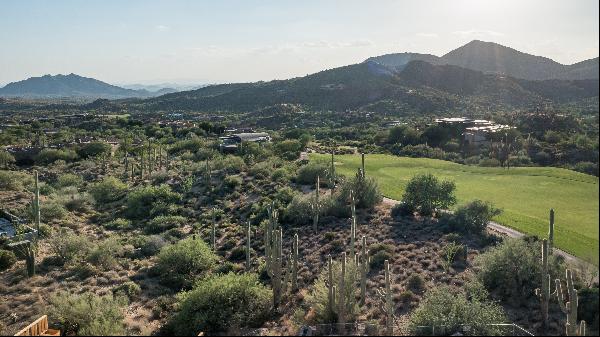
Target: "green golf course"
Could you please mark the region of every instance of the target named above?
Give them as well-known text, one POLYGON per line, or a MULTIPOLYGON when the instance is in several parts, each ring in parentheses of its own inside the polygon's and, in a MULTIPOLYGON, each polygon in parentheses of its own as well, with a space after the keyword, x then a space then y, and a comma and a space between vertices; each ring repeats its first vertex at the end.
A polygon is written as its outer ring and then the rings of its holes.
MULTIPOLYGON (((383 194, 390 198, 400 200, 409 179, 419 173, 431 173, 441 179, 455 181, 458 205, 477 199, 491 202, 504 212, 495 219, 499 223, 525 233, 546 237, 548 232, 549 209, 555 208, 555 246, 583 259, 598 265, 599 244, 599 181, 597 177, 559 168, 543 167, 518 167, 509 169, 470 166, 434 159, 400 157, 388 155, 366 155, 365 174, 376 179, 383 194)), ((360 165, 361 160, 359 155, 341 155, 334 157, 337 173, 347 176, 355 174, 360 165)), ((330 161, 330 155, 319 154, 310 154, 311 160, 330 161)))

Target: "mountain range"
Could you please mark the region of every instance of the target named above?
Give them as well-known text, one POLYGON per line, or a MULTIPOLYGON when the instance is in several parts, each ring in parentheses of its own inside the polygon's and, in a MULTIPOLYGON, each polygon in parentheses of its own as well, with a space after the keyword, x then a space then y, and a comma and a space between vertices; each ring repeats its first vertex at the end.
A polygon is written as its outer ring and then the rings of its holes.
POLYGON ((599 61, 598 57, 569 65, 564 65, 545 57, 531 55, 496 43, 474 40, 440 57, 428 54, 406 53, 390 54, 369 58, 368 61, 376 62, 386 66, 401 70, 408 62, 416 60, 424 61, 436 65, 454 65, 473 70, 481 71, 485 73, 507 75, 515 78, 531 80, 542 80, 559 79, 568 80, 599 79, 599 61))
POLYGON ((547 58, 527 54, 498 44, 475 40, 440 57, 434 55, 410 53, 391 54, 370 58, 360 63, 326 70, 302 77, 264 82, 211 85, 199 89, 156 95, 144 90, 125 89, 92 79, 71 75, 44 76, 10 84, 0 90, 0 95, 85 96, 105 98, 118 98, 131 97, 147 99, 122 100, 117 103, 141 110, 236 111, 274 111, 265 108, 289 103, 301 105, 313 109, 344 111, 350 109, 386 112, 410 111, 415 112, 435 112, 452 110, 495 109, 510 109, 550 103, 555 104, 566 104, 581 102, 598 107, 598 58, 569 65, 563 65, 547 58))
POLYGON ((81 98, 105 98, 109 99, 130 98, 132 97, 143 98, 151 97, 179 91, 173 88, 156 88, 152 91, 143 88, 133 89, 128 89, 106 83, 92 78, 84 77, 74 74, 65 75, 59 74, 54 76, 50 75, 46 75, 39 77, 32 77, 25 80, 10 83, 0 89, 0 96, 11 97, 44 98, 62 98, 66 97, 81 98))

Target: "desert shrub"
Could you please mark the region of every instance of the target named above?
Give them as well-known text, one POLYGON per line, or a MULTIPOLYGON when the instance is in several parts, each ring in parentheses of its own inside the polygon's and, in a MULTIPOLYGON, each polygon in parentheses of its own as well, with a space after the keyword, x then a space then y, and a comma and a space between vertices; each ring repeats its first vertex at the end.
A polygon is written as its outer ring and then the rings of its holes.
POLYGON ((275 169, 271 175, 271 178, 275 181, 279 182, 288 181, 290 180, 292 174, 290 172, 287 168, 281 167, 283 168, 279 168, 275 169))
POLYGON ((5 150, 0 150, 0 165, 1 165, 6 168, 8 167, 8 165, 15 163, 15 159, 13 155, 7 151, 5 150))
POLYGON ((369 247, 370 263, 370 267, 373 269, 378 269, 383 267, 385 260, 391 260, 392 256, 394 252, 394 248, 392 245, 379 243, 378 244, 374 244, 369 247))
POLYGON ((599 174, 599 168, 597 163, 589 162, 577 162, 573 167, 574 170, 580 172, 592 175, 598 176, 599 174))
POLYGON ((51 240, 48 240, 48 244, 51 252, 58 260, 62 264, 74 262, 80 257, 86 257, 91 248, 91 242, 84 236, 75 234, 74 232, 65 228, 61 228, 53 237, 51 240))
POLYGON ((17 191, 22 190, 30 186, 33 186, 33 178, 25 173, 12 171, 8 171, 0 170, 0 189, 10 191, 17 191))
POLYGON ((107 229, 114 230, 126 230, 131 228, 132 224, 130 220, 122 218, 118 218, 104 224, 103 226, 107 229))
POLYGON ((166 171, 156 171, 151 173, 149 179, 152 183, 152 185, 160 185, 166 183, 171 177, 170 173, 166 171))
POLYGON ((191 288, 197 278, 206 276, 214 267, 217 261, 217 257, 203 240, 194 240, 192 237, 181 241, 173 245, 164 247, 158 255, 157 269, 161 274, 161 282, 170 287, 176 289, 187 289, 191 288))
POLYGON ((273 163, 269 161, 263 161, 255 164, 249 169, 249 172, 252 176, 263 179, 268 177, 270 176, 272 171, 274 170, 273 163))
POLYGON ((457 332, 470 335, 502 335, 501 328, 488 325, 492 323, 504 323, 506 320, 505 314, 500 306, 494 303, 477 299, 468 299, 464 293, 458 292, 454 289, 448 286, 442 286, 433 289, 426 293, 418 308, 411 315, 409 321, 409 331, 414 335, 429 335, 433 334, 432 327, 434 327, 436 332, 443 335, 453 335, 457 332), (470 327, 466 332, 462 330, 462 325, 470 327))
MULTIPOLYGON (((443 247, 440 253, 440 257, 442 260, 442 265, 445 272, 448 272, 454 263, 457 258, 462 254, 463 255, 467 251, 464 245, 454 242, 450 242, 443 247)), ((466 259, 462 255, 460 258, 462 260, 466 259)))
POLYGON ((62 204, 58 202, 54 201, 48 202, 42 202, 40 205, 40 216, 42 222, 51 222, 55 220, 59 220, 63 219, 67 216, 68 212, 62 204))
POLYGON ((307 164, 300 167, 297 172, 296 181, 297 183, 307 185, 315 185, 316 183, 317 176, 320 177, 321 182, 326 183, 329 172, 329 167, 326 163, 320 162, 311 162, 307 164))
POLYGON ((454 193, 455 189, 455 182, 445 181, 439 181, 436 177, 431 174, 420 174, 413 177, 408 183, 402 198, 402 202, 411 206, 422 215, 432 215, 436 210, 445 209, 455 204, 456 200, 454 193))
MULTIPOLYGON (((542 281, 541 272, 541 241, 518 239, 508 239, 484 253, 477 256, 475 262, 477 279, 494 295, 498 295, 501 299, 510 299, 511 301, 522 302, 534 295, 534 290, 540 286, 542 281)), ((549 272, 552 280, 561 277, 562 261, 554 255, 549 255, 549 272)))
POLYGON ((280 155, 283 158, 287 160, 294 160, 298 158, 303 148, 301 141, 295 140, 286 140, 279 142, 275 144, 275 149, 276 153, 280 155))
POLYGON ((68 149, 57 149, 45 148, 36 155, 35 162, 40 165, 46 165, 51 164, 57 161, 71 162, 77 160, 78 156, 76 152, 72 150, 68 149))
POLYGON ((93 198, 89 194, 85 193, 78 193, 74 187, 63 188, 63 189, 57 193, 55 200, 61 203, 68 211, 75 212, 85 212, 89 210, 91 205, 93 202, 93 198))
POLYGON ((140 187, 128 194, 127 199, 127 205, 126 214, 129 219, 143 219, 171 213, 173 204, 179 201, 181 197, 178 193, 171 191, 171 188, 167 185, 162 185, 158 186, 150 186, 140 187))
POLYGON ((411 290, 416 293, 420 293, 425 290, 425 281, 420 275, 416 274, 411 274, 407 281, 407 288, 411 290))
POLYGON ((415 210, 413 205, 408 204, 401 202, 394 205, 391 210, 391 215, 394 217, 400 217, 411 216, 414 214, 415 210))
POLYGON ((443 150, 439 148, 433 148, 425 144, 420 144, 416 145, 409 145, 402 147, 398 150, 397 148, 392 148, 392 153, 402 156, 406 156, 416 158, 426 158, 441 159, 445 159, 445 154, 443 150))
POLYGON ((111 145, 107 143, 101 142, 90 142, 82 145, 77 148, 77 153, 81 158, 86 159, 91 157, 95 157, 100 155, 111 154, 111 145))
POLYGON ((112 289, 112 291, 115 296, 125 296, 131 300, 132 299, 138 296, 142 291, 141 287, 136 283, 132 281, 128 281, 116 287, 112 289))
POLYGON ((162 237, 155 235, 148 237, 143 241, 139 247, 143 255, 147 257, 157 255, 160 251, 167 243, 162 237))
POLYGON ((287 223, 295 225, 303 225, 311 223, 312 219, 312 210, 311 206, 314 201, 313 195, 308 195, 296 194, 286 208, 282 215, 282 220, 287 223))
POLYGON ((62 292, 50 297, 48 309, 48 315, 67 329, 66 334, 73 333, 82 336, 94 336, 125 335, 125 331, 123 322, 124 316, 123 312, 128 300, 124 297, 115 297, 111 295, 99 296, 92 293, 86 293, 78 295, 62 292), (75 328, 76 331, 69 331, 69 328, 75 328))
POLYGON ((187 221, 186 217, 180 216, 176 216, 169 215, 165 216, 160 216, 156 217, 148 222, 144 229, 147 233, 154 234, 158 234, 170 229, 182 227, 187 221))
POLYGON ((470 156, 465 159, 465 164, 470 165, 479 165, 480 159, 480 157, 478 156, 470 156))
POLYGON ((54 183, 53 186, 58 189, 74 186, 75 187, 79 187, 83 184, 83 180, 81 176, 69 173, 67 173, 59 176, 54 183))
POLYGON ((242 179, 240 176, 234 175, 228 175, 230 176, 226 176, 223 181, 224 186, 231 190, 233 190, 242 184, 242 179))
POLYGON ((246 274, 238 275, 229 273, 224 275, 219 275, 210 277, 197 283, 193 290, 179 294, 180 309, 170 322, 176 335, 197 335, 199 331, 212 333, 229 331, 233 332, 240 328, 251 327, 260 327, 269 318, 272 298, 272 294, 270 290, 259 282, 256 274, 246 274))
POLYGON ((216 169, 222 169, 225 173, 230 174, 237 174, 241 172, 245 167, 245 163, 241 157, 229 155, 224 157, 216 163, 216 169))
MULTIPOLYGON (((321 272, 316 280, 312 290, 307 299, 308 302, 314 311, 314 317, 315 323, 336 323, 338 320, 337 313, 329 311, 328 304, 328 269, 326 266, 321 272)), ((346 317, 347 321, 353 321, 358 314, 359 308, 356 299, 356 289, 357 291, 355 276, 358 272, 355 264, 349 261, 346 265, 346 275, 344 281, 345 287, 345 291, 343 295, 345 299, 346 307, 346 317)), ((339 286, 341 278, 341 262, 333 262, 333 284, 339 286)), ((339 291, 337 296, 340 296, 339 291)))
POLYGON ((600 305, 599 300, 599 289, 597 286, 590 288, 583 288, 578 291, 578 319, 585 320, 588 325, 594 330, 598 331, 599 319, 599 309, 600 305))
POLYGON ((381 202, 383 198, 376 181, 374 178, 368 176, 364 177, 358 172, 353 178, 345 181, 341 184, 340 190, 338 198, 338 202, 346 206, 350 198, 350 191, 352 191, 356 204, 356 208, 361 209, 371 209, 381 202))
POLYGON ((193 137, 194 138, 177 141, 169 147, 168 152, 171 154, 179 154, 187 151, 191 152, 195 152, 199 149, 204 147, 204 142, 201 138, 193 137))
POLYGON ((231 251, 229 259, 235 261, 240 261, 245 259, 246 257, 246 250, 245 246, 236 246, 231 249, 231 251))
POLYGON ((17 261, 16 255, 11 251, 0 249, 0 272, 4 271, 12 267, 17 261))
POLYGON ((121 243, 115 238, 108 238, 97 245, 93 247, 87 257, 87 261, 94 266, 102 268, 106 270, 113 268, 117 265, 117 257, 123 253, 123 247, 121 243))
POLYGON ((494 158, 487 158, 480 160, 479 165, 479 166, 486 167, 496 167, 500 166, 500 161, 494 158))
POLYGON ((467 204, 459 207, 453 214, 440 218, 440 223, 447 226, 451 231, 459 231, 465 233, 483 234, 487 228, 487 224, 497 215, 501 214, 501 210, 494 207, 491 203, 479 200, 475 200, 467 204))
POLYGON ((107 177, 103 179, 103 180, 92 185, 89 190, 90 193, 93 197, 97 204, 103 204, 112 202, 116 201, 120 199, 126 194, 128 186, 124 183, 118 179, 114 177, 107 177))

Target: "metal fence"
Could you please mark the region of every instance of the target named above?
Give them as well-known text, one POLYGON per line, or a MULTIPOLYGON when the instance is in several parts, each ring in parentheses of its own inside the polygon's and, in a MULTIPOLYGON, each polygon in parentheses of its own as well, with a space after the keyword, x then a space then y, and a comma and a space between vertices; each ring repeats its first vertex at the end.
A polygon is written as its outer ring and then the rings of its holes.
POLYGON ((420 326, 416 327, 416 335, 423 336, 447 336, 457 334, 469 336, 480 336, 484 335, 499 336, 533 336, 533 334, 519 326, 515 324, 487 324, 482 326, 459 325, 457 326, 420 326))

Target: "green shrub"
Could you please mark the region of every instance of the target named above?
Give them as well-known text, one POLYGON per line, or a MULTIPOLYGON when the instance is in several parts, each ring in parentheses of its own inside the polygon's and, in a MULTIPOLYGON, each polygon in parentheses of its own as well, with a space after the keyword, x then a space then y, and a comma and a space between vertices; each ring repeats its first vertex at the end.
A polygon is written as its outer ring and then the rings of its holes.
POLYGON ((479 200, 475 200, 467 204, 459 207, 453 214, 443 218, 443 222, 440 218, 440 222, 448 226, 451 231, 459 231, 465 233, 483 234, 486 231, 487 225, 492 219, 494 217, 501 214, 501 210, 494 207, 491 203, 479 200))
POLYGON ((156 235, 152 235, 154 236, 147 237, 144 241, 139 248, 141 249, 141 253, 146 257, 153 256, 159 253, 160 251, 167 243, 162 237, 156 235))
POLYGON ((87 255, 91 249, 91 244, 87 237, 73 233, 72 231, 62 227, 48 242, 51 253, 56 257, 61 264, 70 263, 78 260, 78 258, 87 256, 87 255))
POLYGON ((411 290, 416 293, 420 293, 424 291, 425 289, 425 281, 420 275, 416 274, 411 274, 407 281, 407 288, 411 290))
POLYGON ((127 205, 126 214, 129 219, 143 219, 150 218, 162 215, 166 215, 173 212, 173 204, 180 201, 181 197, 178 193, 171 191, 171 188, 167 185, 162 185, 158 186, 150 186, 140 187, 128 194, 127 199, 127 205))
MULTIPOLYGON (((336 323, 338 319, 336 314, 328 309, 328 271, 326 266, 321 272, 316 280, 312 290, 307 299, 308 302, 314 311, 315 317, 315 323, 336 323)), ((346 265, 346 275, 344 280, 345 286, 344 296, 346 304, 346 317, 347 321, 353 321, 359 313, 359 307, 356 300, 356 293, 357 291, 355 275, 357 275, 358 271, 355 264, 349 261, 346 265)), ((333 262, 333 285, 339 285, 341 278, 341 263, 337 262, 333 262)), ((339 296, 339 292, 335 295, 339 296)))
POLYGON ((67 216, 68 212, 63 205, 58 202, 54 201, 48 202, 42 202, 40 205, 40 216, 42 222, 51 222, 55 220, 59 220, 63 219, 67 216))
POLYGON ((87 257, 87 261, 94 266, 102 268, 106 270, 114 268, 117 264, 117 257, 123 253, 123 247, 121 243, 115 238, 108 238, 97 245, 91 250, 87 257))
POLYGON ((161 275, 161 282, 170 287, 176 289, 188 289, 192 287, 197 278, 206 276, 214 267, 217 261, 217 257, 203 240, 189 238, 181 241, 174 245, 164 247, 158 255, 157 268, 161 275))
POLYGON ((79 187, 83 184, 83 180, 81 176, 73 174, 67 173, 59 176, 53 185, 55 188, 60 189, 62 188, 74 186, 75 187, 79 187))
MULTIPOLYGON (((540 287, 542 281, 541 242, 532 240, 518 239, 507 239, 497 246, 484 253, 477 256, 474 262, 477 270, 476 274, 478 279, 492 294, 500 297, 501 299, 521 303, 534 296, 534 290, 540 287)), ((549 256, 549 273, 552 280, 559 278, 562 274, 562 261, 553 254, 549 256)))
POLYGON ((179 294, 180 309, 170 322, 176 335, 196 335, 201 331, 207 333, 228 332, 234 332, 241 328, 258 328, 269 318, 272 298, 272 292, 259 282, 256 274, 246 274, 238 275, 229 273, 224 275, 219 275, 210 277, 197 283, 193 290, 179 294))
POLYGON ((392 245, 377 243, 379 244, 374 244, 369 247, 370 263, 370 267, 373 269, 378 269, 383 267, 385 260, 391 260, 392 256, 394 252, 394 248, 392 245))
POLYGON ((81 336, 96 336, 125 335, 124 323, 123 322, 124 316, 123 312, 127 304, 127 299, 124 297, 114 297, 111 295, 99 296, 92 293, 86 293, 79 295, 62 292, 50 297, 48 309, 48 315, 55 321, 59 322, 63 327, 67 328, 66 335, 70 333, 75 333, 81 336), (76 331, 69 331, 69 327, 76 327, 76 331))
POLYGON ((8 171, 0 170, 0 189, 10 191, 19 191, 29 187, 33 186, 33 178, 25 173, 12 171, 8 171))
POLYGON ((245 165, 243 159, 237 156, 231 156, 231 155, 223 158, 215 163, 216 165, 215 169, 222 169, 225 173, 230 174, 238 174, 244 169, 245 165))
POLYGON ((131 300, 132 299, 138 296, 142 291, 140 286, 136 283, 131 281, 128 281, 114 288, 113 289, 112 291, 115 296, 125 296, 131 300))
POLYGON ((75 212, 85 212, 89 210, 91 205, 93 201, 92 197, 86 193, 78 193, 75 187, 68 187, 62 189, 56 194, 55 199, 56 201, 61 203, 68 211, 75 212))
POLYGON ((104 224, 103 226, 107 229, 114 230, 125 230, 130 229, 132 228, 132 224, 130 220, 122 218, 118 218, 104 224))
POLYGON ((436 177, 431 174, 420 174, 413 177, 408 183, 402 198, 402 202, 410 206, 424 216, 431 215, 437 210, 448 208, 456 203, 456 199, 454 194, 455 188, 454 182, 446 181, 439 181, 436 177))
POLYGON ((77 149, 77 153, 81 158, 86 159, 91 157, 95 157, 100 155, 111 154, 111 145, 107 143, 101 142, 91 142, 89 143, 83 144, 77 149))
POLYGON ((311 223, 312 219, 312 210, 311 205, 314 201, 314 197, 311 195, 296 194, 286 208, 282 215, 282 220, 288 223, 295 225, 305 225, 311 223))
POLYGON ((13 155, 7 151, 5 150, 0 150, 0 165, 1 165, 5 168, 6 168, 11 164, 15 163, 15 159, 13 155))
POLYGON ((223 181, 224 186, 231 190, 233 190, 235 189, 242 184, 242 178, 236 175, 228 175, 230 176, 226 176, 223 181))
POLYGON ((75 161, 78 157, 76 152, 72 150, 68 149, 57 149, 45 148, 38 153, 35 159, 35 162, 40 165, 44 165, 51 164, 55 162, 60 160, 66 162, 70 162, 75 161))
POLYGON ((16 255, 11 251, 0 249, 0 272, 4 271, 12 267, 17 261, 16 255))
POLYGON ((93 197, 97 204, 103 204, 113 202, 119 200, 126 194, 128 187, 125 183, 116 178, 111 176, 105 178, 101 181, 96 183, 91 186, 89 192, 93 197))
POLYGON ((401 202, 394 205, 391 210, 391 215, 394 217, 398 217, 413 216, 415 211, 414 206, 401 202))
POLYGON ((374 178, 367 176, 363 178, 358 172, 354 177, 342 183, 339 191, 338 200, 338 204, 342 206, 348 207, 350 198, 350 192, 352 191, 357 209, 371 209, 381 202, 383 198, 376 181, 374 178))
POLYGON ((325 184, 327 183, 327 178, 329 175, 329 167, 326 163, 318 162, 309 162, 308 164, 301 166, 298 170, 296 178, 296 182, 300 184, 309 185, 315 185, 316 183, 317 176, 320 177, 321 182, 325 184))
POLYGON ((497 167, 501 165, 500 161, 494 158, 487 158, 479 161, 479 166, 486 167, 497 167))
POLYGON ((418 308, 411 315, 409 321, 409 330, 412 335, 431 335, 434 327, 436 333, 442 335, 454 335, 456 332, 471 335, 486 335, 491 336, 498 335, 502 335, 501 328, 488 325, 495 323, 505 323, 506 319, 505 315, 501 307, 495 303, 473 299, 468 300, 464 293, 458 292, 454 289, 448 286, 442 286, 433 289, 426 293, 418 308), (468 326, 469 330, 463 331, 462 326, 468 326))
POLYGON ((275 151, 283 158, 287 160, 294 160, 298 158, 302 149, 302 143, 297 140, 285 140, 275 144, 275 151))
POLYGON ((144 228, 147 233, 154 234, 158 234, 174 228, 180 228, 184 226, 188 219, 182 216, 176 216, 168 215, 166 216, 159 216, 149 221, 145 228, 144 228))

